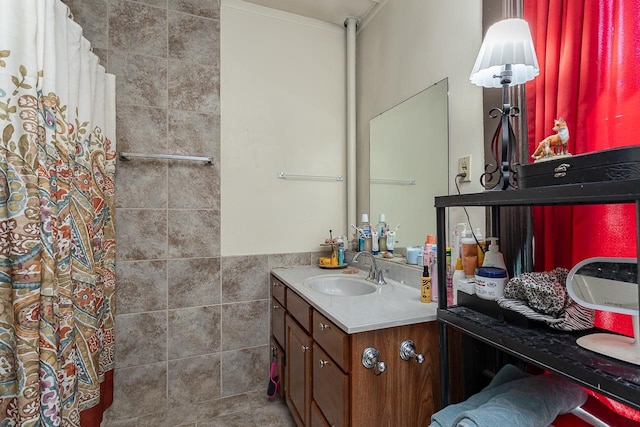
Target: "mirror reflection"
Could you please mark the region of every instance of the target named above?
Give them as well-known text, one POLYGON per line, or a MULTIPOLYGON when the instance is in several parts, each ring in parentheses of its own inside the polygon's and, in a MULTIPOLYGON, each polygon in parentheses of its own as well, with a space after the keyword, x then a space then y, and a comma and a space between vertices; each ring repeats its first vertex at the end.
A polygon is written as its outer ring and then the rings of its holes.
POLYGON ((434 203, 434 196, 448 193, 448 83, 446 78, 370 120, 370 221, 376 224, 380 214, 384 214, 387 222, 392 230, 397 224, 401 224, 398 234, 398 246, 414 246, 424 244, 426 234, 436 235, 436 223, 434 203))

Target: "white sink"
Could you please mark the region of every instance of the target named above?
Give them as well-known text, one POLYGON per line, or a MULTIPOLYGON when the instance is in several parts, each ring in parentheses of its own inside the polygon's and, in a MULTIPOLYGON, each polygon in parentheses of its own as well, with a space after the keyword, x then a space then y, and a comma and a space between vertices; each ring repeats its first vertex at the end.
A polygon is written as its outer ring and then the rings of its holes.
POLYGON ((364 295, 376 292, 377 286, 361 278, 351 277, 343 275, 328 275, 310 278, 305 281, 304 285, 320 293, 336 296, 357 296, 364 295))

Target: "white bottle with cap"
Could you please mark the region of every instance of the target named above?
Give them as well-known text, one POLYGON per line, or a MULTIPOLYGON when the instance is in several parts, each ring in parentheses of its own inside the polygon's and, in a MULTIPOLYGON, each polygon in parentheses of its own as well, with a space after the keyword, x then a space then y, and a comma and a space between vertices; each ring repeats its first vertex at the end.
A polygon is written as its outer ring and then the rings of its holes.
POLYGON ((384 213, 379 214, 379 219, 378 223, 375 227, 377 231, 377 236, 379 243, 379 248, 380 252, 385 252, 387 248, 386 247, 386 239, 387 225, 385 215, 384 213))
POLYGON ((489 249, 485 254, 484 261, 482 265, 484 267, 496 267, 501 268, 506 270, 506 266, 503 255, 499 250, 499 247, 497 243, 498 238, 494 237, 487 237, 486 240, 490 242, 489 249))
POLYGON ((371 250, 370 244, 371 242, 370 237, 371 239, 371 233, 368 214, 364 212, 361 217, 361 223, 360 227, 361 233, 359 237, 359 251, 371 250), (368 249, 366 246, 369 246, 368 249), (368 245, 367 244, 368 241, 368 245))

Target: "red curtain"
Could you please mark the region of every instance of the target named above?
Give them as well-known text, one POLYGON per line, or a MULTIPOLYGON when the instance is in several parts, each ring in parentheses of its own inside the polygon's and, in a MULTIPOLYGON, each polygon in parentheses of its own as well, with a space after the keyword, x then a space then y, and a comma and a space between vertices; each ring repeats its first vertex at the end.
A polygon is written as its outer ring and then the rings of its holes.
MULTIPOLYGON (((524 0, 524 18, 529 22, 540 67, 540 75, 526 86, 528 115, 529 149, 532 153, 539 141, 550 134, 555 118, 562 117, 567 121, 570 137, 568 144, 569 152, 575 155, 611 148, 639 144, 637 136, 640 120, 640 2, 613 0, 524 0)), ((535 267, 537 271, 548 270, 558 266, 569 268, 585 258, 597 256, 637 257, 635 205, 600 205, 599 206, 545 207, 537 208, 533 211, 535 243, 535 267)), ((633 336, 630 316, 597 313, 596 326, 633 336)), ((631 416, 640 420, 640 413, 631 416)))

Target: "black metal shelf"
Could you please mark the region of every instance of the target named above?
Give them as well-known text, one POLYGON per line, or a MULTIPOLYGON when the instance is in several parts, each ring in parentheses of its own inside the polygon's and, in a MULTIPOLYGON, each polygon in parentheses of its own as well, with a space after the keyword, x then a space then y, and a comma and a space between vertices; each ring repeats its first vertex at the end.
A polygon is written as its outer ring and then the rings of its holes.
POLYGON ((544 205, 564 205, 597 204, 630 203, 640 199, 640 180, 627 180, 623 181, 615 181, 562 185, 501 191, 487 191, 478 193, 435 197, 435 207, 472 206, 521 206, 544 205))
POLYGON ((447 309, 438 309, 438 317, 440 321, 457 329, 466 334, 541 368, 546 369, 568 378, 582 385, 636 409, 640 410, 640 367, 635 365, 613 359, 584 349, 576 344, 576 338, 595 331, 572 333, 553 330, 546 326, 536 327, 525 327, 513 325, 462 306, 454 306, 447 309))
MULTIPOLYGON (((447 327, 454 327, 463 333, 520 359, 563 376, 640 411, 640 367, 583 349, 574 342, 581 334, 559 332, 545 326, 531 328, 506 323, 466 307, 459 306, 447 307, 445 298, 439 300, 438 319, 440 323, 440 334, 442 393, 443 406, 449 403, 449 387, 447 327)), ((479 193, 435 197, 438 241, 446 241, 445 219, 445 209, 449 207, 476 206, 488 206, 495 213, 503 206, 578 205, 636 203, 636 241, 640 245, 640 179, 563 185, 500 191, 487 191, 479 193)), ((445 263, 438 263, 439 295, 446 295, 445 263)), ((444 257, 444 247, 438 246, 438 258, 444 257)), ((593 330, 581 333, 592 333, 593 330)))

